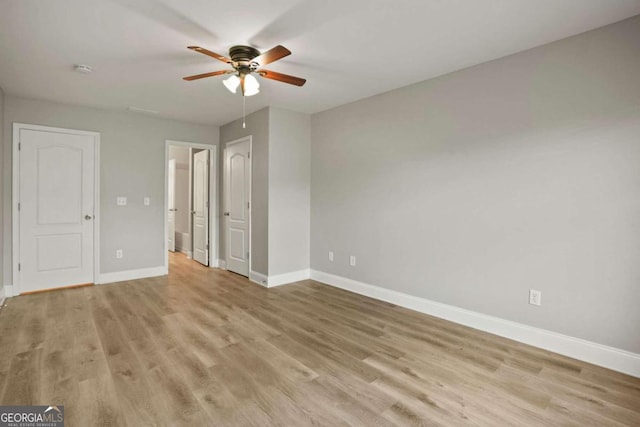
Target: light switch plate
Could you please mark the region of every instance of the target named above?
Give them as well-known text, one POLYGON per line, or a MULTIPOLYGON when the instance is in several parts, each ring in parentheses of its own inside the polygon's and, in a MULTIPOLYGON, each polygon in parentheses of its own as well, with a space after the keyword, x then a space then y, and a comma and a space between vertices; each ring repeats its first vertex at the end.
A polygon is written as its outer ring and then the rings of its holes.
POLYGON ((127 204, 127 199, 126 197, 118 196, 117 199, 117 206, 126 206, 127 204))

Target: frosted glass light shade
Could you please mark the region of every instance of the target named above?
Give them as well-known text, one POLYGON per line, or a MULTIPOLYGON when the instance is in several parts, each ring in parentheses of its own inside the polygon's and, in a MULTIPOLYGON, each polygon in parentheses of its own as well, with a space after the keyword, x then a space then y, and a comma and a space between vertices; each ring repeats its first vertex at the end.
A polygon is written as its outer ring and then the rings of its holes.
POLYGON ((252 96, 258 93, 259 93, 259 87, 260 87, 259 83, 253 75, 249 74, 245 76, 244 81, 244 95, 247 96, 252 96))
POLYGON ((235 94, 237 89, 238 88, 240 84, 240 80, 238 76, 234 74, 235 75, 232 75, 228 78, 224 80, 223 79, 223 83, 227 89, 231 92, 235 94))

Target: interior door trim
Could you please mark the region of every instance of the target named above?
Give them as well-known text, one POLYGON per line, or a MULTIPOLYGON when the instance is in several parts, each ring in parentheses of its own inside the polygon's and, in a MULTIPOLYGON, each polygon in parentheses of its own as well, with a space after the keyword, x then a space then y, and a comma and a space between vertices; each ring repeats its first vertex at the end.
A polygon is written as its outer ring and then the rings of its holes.
POLYGON ((98 132, 53 127, 22 123, 13 123, 12 166, 12 249, 11 255, 12 275, 12 284, 8 293, 5 284, 5 296, 20 295, 20 279, 18 267, 20 249, 19 218, 18 204, 20 199, 19 189, 20 185, 19 178, 20 174, 19 155, 20 131, 27 130, 89 136, 93 137, 94 153, 94 213, 93 226, 94 240, 93 255, 94 261, 93 283, 100 283, 100 157, 100 133, 98 132))
MULTIPOLYGON (((252 134, 244 137, 224 143, 224 152, 222 156, 224 165, 222 174, 223 180, 223 200, 222 204, 224 210, 227 210, 227 193, 225 180, 227 167, 226 162, 226 148, 232 145, 248 141, 249 145, 249 203, 249 216, 248 220, 249 224, 248 230, 249 250, 249 255, 248 259, 249 265, 249 276, 250 278, 253 272, 252 265, 253 256, 252 247, 252 212, 253 208, 252 191, 252 177, 253 173, 252 168, 253 157, 252 144, 252 134)), ((223 220, 223 226, 225 238, 225 250, 223 255, 225 264, 228 265, 228 259, 227 255, 228 251, 228 229, 225 218, 223 220)))
MULTIPOLYGON (((168 175, 169 147, 174 146, 209 150, 210 171, 209 188, 209 267, 212 268, 218 265, 219 232, 218 199, 218 146, 174 140, 165 140, 164 192, 164 271, 168 272, 169 259, 168 248, 168 175)), ((189 192, 192 193, 191 183, 191 179, 189 192)))

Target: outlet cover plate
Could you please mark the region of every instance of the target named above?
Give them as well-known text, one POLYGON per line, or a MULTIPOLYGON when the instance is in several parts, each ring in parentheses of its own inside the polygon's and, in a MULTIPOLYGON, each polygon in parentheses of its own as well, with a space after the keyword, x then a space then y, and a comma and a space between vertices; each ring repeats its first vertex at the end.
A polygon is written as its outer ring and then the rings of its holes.
POLYGON ((541 291, 533 289, 530 289, 529 298, 529 304, 539 306, 541 305, 541 291))

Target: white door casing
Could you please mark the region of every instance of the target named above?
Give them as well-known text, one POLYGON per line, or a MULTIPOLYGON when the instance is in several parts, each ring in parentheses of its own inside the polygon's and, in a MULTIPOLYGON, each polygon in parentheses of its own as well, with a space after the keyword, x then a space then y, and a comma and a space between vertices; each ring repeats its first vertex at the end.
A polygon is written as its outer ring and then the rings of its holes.
POLYGON ((176 209, 175 197, 176 177, 176 159, 170 159, 168 165, 168 218, 167 222, 168 232, 168 250, 175 253, 175 231, 176 209))
POLYGON ((224 213, 226 244, 226 269, 248 277, 250 269, 250 211, 251 189, 251 162, 250 158, 251 146, 251 139, 249 137, 227 143, 224 156, 224 182, 225 206, 224 213))
POLYGON ((208 201, 209 190, 208 186, 209 180, 209 153, 206 149, 197 153, 193 157, 193 208, 192 212, 193 220, 192 240, 193 244, 193 259, 204 265, 209 265, 208 259, 209 241, 208 242, 209 228, 209 199, 208 201))
POLYGON ((14 284, 18 285, 18 293, 30 292, 53 288, 92 283, 96 281, 96 194, 97 182, 96 151, 98 147, 98 134, 94 133, 28 125, 14 124, 14 167, 14 258, 14 284))

